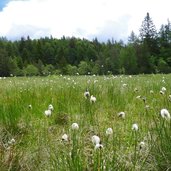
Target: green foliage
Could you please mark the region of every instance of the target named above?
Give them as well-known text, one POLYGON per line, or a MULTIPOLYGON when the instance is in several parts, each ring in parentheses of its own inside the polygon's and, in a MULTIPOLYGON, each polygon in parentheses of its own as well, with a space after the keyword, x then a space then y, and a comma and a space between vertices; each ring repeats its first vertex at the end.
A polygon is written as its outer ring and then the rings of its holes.
POLYGON ((32 66, 31 64, 27 66, 24 70, 26 76, 29 76, 38 75, 39 72, 37 67, 33 65, 32 66))
POLYGON ((76 66, 68 65, 67 64, 66 71, 67 69, 67 74, 72 75, 76 75, 78 72, 78 70, 76 66))
POLYGON ((85 61, 81 61, 78 67, 78 70, 79 74, 83 75, 87 75, 91 70, 90 65, 89 66, 88 62, 85 61))
POLYGON ((24 38, 23 36, 20 40, 14 41, 9 41, 5 38, 0 38, 0 76, 10 76, 10 74, 18 76, 23 76, 26 68, 30 65, 34 65, 38 69, 38 73, 34 71, 31 75, 35 75, 64 74, 75 75, 75 73, 80 72, 80 74, 88 74, 88 73, 101 75, 110 73, 115 75, 120 73, 127 74, 135 74, 144 73, 146 74, 159 72, 166 73, 170 73, 171 61, 171 24, 169 20, 167 24, 161 26, 159 32, 156 31, 153 21, 149 13, 147 13, 140 28, 140 32, 138 37, 132 30, 128 39, 128 43, 124 44, 122 40, 118 42, 113 39, 110 39, 106 42, 99 42, 97 38, 92 41, 83 38, 83 39, 72 37, 66 37, 64 36, 60 39, 46 37, 35 40, 30 39, 30 37, 24 38), (168 65, 167 67, 162 66, 164 65, 168 65), (164 64, 162 60, 167 63, 164 64))
POLYGON ((121 50, 120 59, 120 67, 123 68, 124 68, 124 74, 133 74, 137 73, 137 68, 138 70, 137 66, 136 55, 135 49, 131 46, 127 46, 129 47, 124 48, 121 50))
POLYGON ((171 123, 169 119, 162 118, 159 114, 161 109, 164 108, 171 110, 170 106, 171 100, 169 94, 171 94, 170 85, 171 75, 157 74, 156 75, 122 76, 59 76, 37 77, 11 77, 4 79, 0 79, 0 90, 1 94, 0 99, 0 170, 38 170, 42 171, 47 170, 143 170, 169 170, 171 166, 171 123), (91 139, 93 135, 99 135, 102 147, 96 149, 91 139), (90 103, 90 97, 85 98, 84 93, 86 89, 97 98, 95 103, 90 103), (48 109, 49 104, 53 105, 52 115, 48 117, 43 113, 48 109), (80 129, 74 130, 71 128, 72 123, 78 123, 80 129), (163 86, 167 87, 165 93, 161 95, 159 92, 163 86), (138 123, 138 130, 132 130, 132 124, 138 123), (119 117, 118 113, 122 111, 125 112, 125 118, 119 117), (107 128, 112 128, 114 133, 106 134, 107 128), (68 134, 68 140, 62 139, 64 134, 68 134))

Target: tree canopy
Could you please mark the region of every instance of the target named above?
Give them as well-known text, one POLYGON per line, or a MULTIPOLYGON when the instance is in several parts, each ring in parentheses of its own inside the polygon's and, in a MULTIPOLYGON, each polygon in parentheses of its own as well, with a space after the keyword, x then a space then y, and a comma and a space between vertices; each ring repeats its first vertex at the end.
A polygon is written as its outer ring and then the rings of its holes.
POLYGON ((69 74, 74 75, 96 74, 100 75, 105 74, 129 74, 152 73, 171 73, 171 24, 169 20, 167 24, 163 24, 158 32, 157 31, 149 13, 148 12, 141 24, 139 35, 137 35, 132 31, 128 37, 128 41, 125 45, 122 41, 116 41, 112 38, 105 42, 99 42, 97 38, 95 38, 91 41, 86 39, 82 39, 74 37, 67 37, 63 36, 62 38, 58 39, 52 37, 46 37, 32 40, 30 37, 23 37, 19 40, 14 41, 10 41, 3 37, 0 38, 0 76, 11 76, 9 75, 24 76, 58 74, 69 74))

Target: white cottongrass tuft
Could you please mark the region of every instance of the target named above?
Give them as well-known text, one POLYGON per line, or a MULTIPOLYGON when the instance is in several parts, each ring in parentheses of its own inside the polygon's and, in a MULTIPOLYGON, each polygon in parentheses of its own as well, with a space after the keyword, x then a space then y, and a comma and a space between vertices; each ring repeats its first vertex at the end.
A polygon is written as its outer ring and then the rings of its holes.
POLYGON ((9 142, 8 140, 8 144, 13 145, 14 145, 16 141, 15 140, 13 137, 9 142))
POLYGON ((171 95, 169 95, 169 99, 171 102, 171 95))
POLYGON ((92 95, 91 94, 90 101, 91 103, 95 103, 96 101, 96 97, 95 97, 92 95))
POLYGON ((123 112, 119 112, 118 114, 118 117, 125 118, 125 112, 121 111, 123 112))
POLYGON ((163 87, 162 86, 161 91, 165 92, 167 90, 165 89, 167 88, 163 87))
POLYGON ((78 130, 79 129, 79 125, 77 123, 73 123, 71 126, 72 130, 78 130))
POLYGON ((113 129, 111 128, 107 128, 106 133, 106 135, 110 135, 113 134, 113 129))
POLYGON ((127 84, 125 83, 121 85, 123 86, 121 87, 127 87, 127 84))
POLYGON ((160 93, 162 95, 166 94, 165 93, 165 92, 161 90, 160 93))
POLYGON ((84 96, 86 99, 90 97, 90 94, 88 90, 87 89, 84 93, 84 96))
POLYGON ((104 148, 103 147, 103 145, 101 144, 96 144, 95 146, 95 150, 100 149, 104 148))
POLYGON ((44 114, 46 115, 44 116, 50 117, 52 115, 52 111, 48 109, 49 110, 45 110, 44 114))
POLYGON ((136 88, 134 88, 134 92, 138 92, 138 89, 136 88))
POLYGON ((142 140, 139 144, 139 148, 142 149, 145 147, 145 142, 143 141, 142 140))
POLYGON ((29 107, 27 108, 32 109, 32 105, 31 104, 27 106, 29 107))
POLYGON ((132 126, 132 130, 134 131, 138 131, 138 124, 134 123, 132 126))
POLYGON ((93 144, 95 145, 100 144, 100 139, 97 135, 93 135, 91 139, 93 144))
POLYGON ((153 94, 155 92, 152 90, 150 90, 150 94, 153 94))
POLYGON ((51 103, 48 107, 48 111, 49 110, 53 111, 54 109, 53 105, 51 103))
POLYGON ((141 99, 141 95, 139 95, 135 98, 137 99, 141 99))
POLYGON ((67 142, 68 140, 68 135, 67 134, 63 134, 62 137, 62 141, 63 141, 67 142))
POLYGON ((161 109, 160 115, 161 113, 162 118, 164 118, 168 120, 170 119, 170 114, 168 110, 166 109, 161 109))

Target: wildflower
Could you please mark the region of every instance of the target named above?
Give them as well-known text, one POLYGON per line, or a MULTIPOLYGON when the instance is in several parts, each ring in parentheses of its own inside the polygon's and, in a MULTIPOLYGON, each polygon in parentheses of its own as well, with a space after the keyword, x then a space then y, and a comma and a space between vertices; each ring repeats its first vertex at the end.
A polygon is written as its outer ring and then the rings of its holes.
POLYGON ((49 110, 45 110, 44 114, 48 117, 50 117, 52 113, 51 110, 47 109, 49 110))
POLYGON ((149 109, 150 107, 151 106, 147 105, 146 104, 145 109, 149 109))
POLYGON ((106 135, 110 135, 113 134, 113 129, 112 128, 108 128, 106 131, 106 135))
POLYGON ((15 139, 13 137, 9 142, 8 140, 8 144, 13 145, 15 144, 15 139))
POLYGON ((49 110, 53 111, 54 109, 53 105, 51 103, 48 107, 48 111, 49 110))
POLYGON ((79 125, 77 123, 73 123, 71 126, 72 130, 78 130, 79 129, 79 125))
POLYGON ((161 113, 162 118, 169 119, 170 119, 170 114, 168 110, 166 109, 161 109, 160 115, 161 113))
POLYGON ((165 92, 161 90, 160 93, 162 95, 166 94, 165 93, 165 92))
POLYGON ((89 96, 90 98, 90 94, 88 90, 87 89, 84 93, 84 97, 87 99, 89 96))
POLYGON ((140 95, 136 97, 136 99, 140 99, 142 97, 140 95))
POLYGON ((144 148, 145 144, 145 142, 141 141, 139 144, 139 148, 142 149, 144 148))
POLYGON ((104 148, 103 147, 103 145, 101 144, 96 144, 95 146, 95 150, 100 149, 104 148))
POLYGON ((135 87, 134 92, 138 92, 138 89, 136 88, 135 87))
POLYGON ((146 100, 146 97, 142 97, 142 99, 144 102, 145 104, 146 100))
POLYGON ((138 129, 138 125, 136 123, 132 125, 132 129, 133 131, 137 131, 138 129))
POLYGON ((93 135, 95 136, 92 136, 91 141, 92 139, 92 143, 95 144, 93 145, 100 144, 100 139, 97 135, 93 135))
POLYGON ((95 97, 92 95, 91 94, 90 101, 91 103, 95 103, 96 101, 96 97, 95 97))
POLYGON ((32 109, 32 105, 31 104, 27 106, 29 107, 27 108, 32 109))
POLYGON ((67 134, 63 134, 62 137, 62 141, 63 141, 67 142, 68 140, 68 135, 67 134))
POLYGON ((165 83, 165 80, 163 78, 162 82, 165 83))
POLYGON ((163 87, 162 86, 161 91, 165 92, 167 90, 165 89, 167 88, 163 87))
POLYGON ((171 95, 169 95, 169 99, 171 102, 171 95))
POLYGON ((150 90, 150 94, 153 94, 155 92, 152 90, 150 90))
POLYGON ((124 84, 121 85, 124 87, 126 87, 128 85, 124 83, 124 84))
POLYGON ((119 117, 124 118, 125 118, 125 112, 119 112, 118 115, 119 117))

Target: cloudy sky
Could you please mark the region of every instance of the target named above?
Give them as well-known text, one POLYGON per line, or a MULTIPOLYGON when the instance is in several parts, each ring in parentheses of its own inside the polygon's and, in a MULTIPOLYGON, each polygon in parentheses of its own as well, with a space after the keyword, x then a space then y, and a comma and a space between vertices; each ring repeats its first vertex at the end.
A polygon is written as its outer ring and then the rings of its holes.
POLYGON ((126 41, 132 30, 137 34, 139 34, 139 29, 145 16, 148 11, 157 29, 159 29, 162 24, 166 24, 168 19, 171 19, 171 14, 170 10, 171 4, 171 0, 0 0, 0 36, 4 36, 11 40, 20 39, 23 35, 25 38, 28 34, 32 38, 38 38, 52 35, 53 37, 60 38, 64 35, 67 36, 73 36, 83 38, 83 37, 92 40, 95 36, 101 41, 105 41, 112 38, 115 40, 122 40, 126 41))

